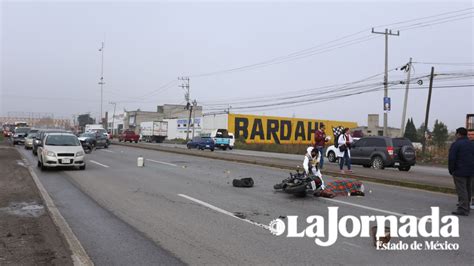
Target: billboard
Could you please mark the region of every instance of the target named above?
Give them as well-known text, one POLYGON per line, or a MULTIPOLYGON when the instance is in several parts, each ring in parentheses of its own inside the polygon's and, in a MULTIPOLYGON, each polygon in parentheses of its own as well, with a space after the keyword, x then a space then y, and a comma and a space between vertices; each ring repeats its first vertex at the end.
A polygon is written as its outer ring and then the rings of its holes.
POLYGON ((353 122, 341 121, 306 119, 282 117, 247 115, 235 114, 228 114, 228 128, 229 132, 234 132, 236 139, 243 138, 246 143, 287 144, 313 144, 316 131, 324 124, 326 134, 334 139, 332 128, 343 127, 353 128, 357 127, 357 123, 353 122))

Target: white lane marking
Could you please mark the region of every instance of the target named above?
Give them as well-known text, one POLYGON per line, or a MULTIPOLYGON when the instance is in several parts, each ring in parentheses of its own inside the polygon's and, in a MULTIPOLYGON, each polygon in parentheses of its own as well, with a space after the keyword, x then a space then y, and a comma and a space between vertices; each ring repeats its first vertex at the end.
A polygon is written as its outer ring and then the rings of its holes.
POLYGON ((109 150, 103 149, 102 149, 100 150, 105 152, 112 153, 116 153, 114 152, 109 150))
MULTIPOLYGON (((338 200, 326 198, 320 198, 327 201, 329 201, 334 202, 360 208, 378 212, 384 213, 397 216, 402 216, 407 215, 409 214, 405 214, 394 212, 381 209, 375 208, 370 207, 353 203, 338 200)), ((419 219, 418 217, 417 219, 419 219)))
POLYGON ((91 160, 89 160, 89 162, 99 165, 106 168, 109 168, 109 166, 105 165, 95 161, 91 160))
POLYGON ((177 167, 177 165, 175 164, 165 162, 153 160, 151 159, 145 159, 148 161, 161 164, 172 166, 177 167))
POLYGON ((245 219, 238 217, 232 213, 210 204, 194 198, 183 194, 178 194, 178 196, 185 198, 194 202, 202 205, 208 208, 221 213, 232 217, 240 220, 257 226, 265 229, 269 230, 269 226, 267 225, 262 224, 246 219, 245 219))

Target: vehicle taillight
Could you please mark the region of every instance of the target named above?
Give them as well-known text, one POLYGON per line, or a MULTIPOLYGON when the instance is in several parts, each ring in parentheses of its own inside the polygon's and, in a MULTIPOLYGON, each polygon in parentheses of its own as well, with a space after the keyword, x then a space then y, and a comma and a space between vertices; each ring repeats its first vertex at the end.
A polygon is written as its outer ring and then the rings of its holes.
POLYGON ((394 150, 393 146, 388 146, 387 149, 388 154, 392 157, 394 156, 394 150))

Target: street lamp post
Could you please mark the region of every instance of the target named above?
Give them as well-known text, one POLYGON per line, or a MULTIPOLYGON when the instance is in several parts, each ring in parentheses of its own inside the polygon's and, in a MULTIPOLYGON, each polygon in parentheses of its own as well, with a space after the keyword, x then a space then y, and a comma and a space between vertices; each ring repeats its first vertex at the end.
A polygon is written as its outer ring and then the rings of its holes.
MULTIPOLYGON (((115 123, 114 125, 115 119, 116 104, 118 103, 114 102, 109 102, 109 104, 114 105, 113 117, 112 121, 113 119, 112 124, 112 137, 113 137, 115 133, 114 134, 115 127, 115 123)), ((107 122, 108 124, 108 121, 107 122)))
POLYGON ((102 125, 103 123, 102 119, 103 109, 103 85, 105 84, 104 81, 103 73, 104 57, 104 42, 102 42, 102 45, 100 49, 99 50, 101 53, 101 74, 99 83, 101 90, 100 105, 100 109, 99 122, 100 120, 102 125))

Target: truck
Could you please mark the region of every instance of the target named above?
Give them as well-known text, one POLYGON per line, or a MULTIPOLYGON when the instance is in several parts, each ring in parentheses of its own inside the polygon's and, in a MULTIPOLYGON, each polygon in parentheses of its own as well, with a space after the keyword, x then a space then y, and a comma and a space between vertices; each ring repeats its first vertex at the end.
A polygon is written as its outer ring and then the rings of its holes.
POLYGON ((466 117, 466 128, 468 132, 468 138, 472 141, 474 141, 474 114, 467 114, 466 117))
POLYGON ((88 124, 86 125, 85 126, 85 130, 83 131, 87 132, 99 129, 104 129, 103 125, 101 124, 88 124))
POLYGON ((135 133, 134 131, 129 129, 122 132, 119 136, 119 142, 125 142, 129 141, 131 143, 133 142, 138 143, 140 136, 135 133))
POLYGON ((151 142, 161 143, 166 139, 168 131, 168 122, 164 121, 152 121, 148 122, 142 122, 140 125, 140 133, 142 137, 142 141, 151 142))
POLYGON ((231 138, 227 129, 221 128, 217 129, 211 130, 205 130, 201 133, 201 137, 209 137, 213 139, 215 146, 223 150, 225 150, 228 148, 232 149, 234 147, 230 147, 230 144, 231 138))

